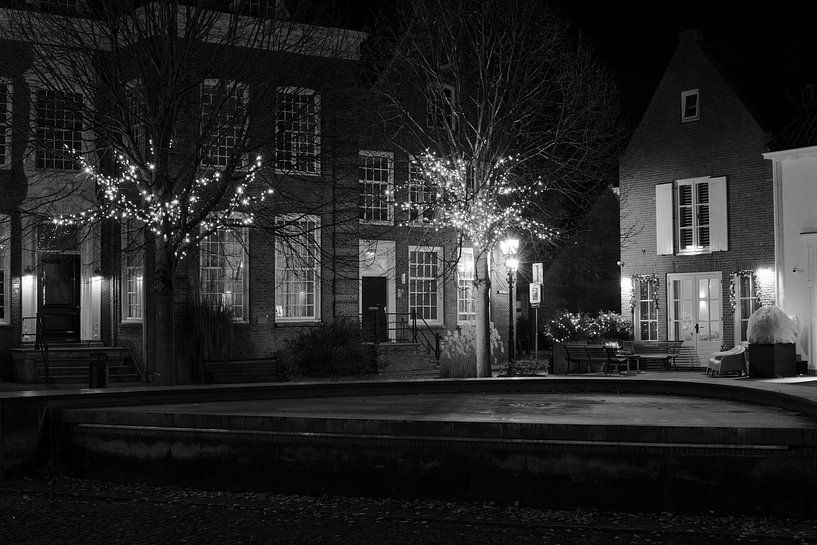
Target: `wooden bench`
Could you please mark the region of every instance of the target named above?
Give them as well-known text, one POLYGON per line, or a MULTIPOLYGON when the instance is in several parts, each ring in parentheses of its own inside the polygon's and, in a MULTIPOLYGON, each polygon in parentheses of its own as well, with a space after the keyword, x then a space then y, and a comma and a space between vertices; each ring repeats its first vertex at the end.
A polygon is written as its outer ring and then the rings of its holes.
POLYGON ((595 362, 604 364, 604 371, 606 372, 609 362, 607 353, 603 345, 593 345, 583 344, 567 343, 562 345, 567 366, 566 374, 570 373, 570 367, 571 363, 576 363, 576 372, 581 372, 581 364, 586 363, 587 372, 590 372, 590 365, 595 362))
POLYGON ((632 342, 632 351, 634 355, 639 355, 640 361, 651 360, 656 360, 663 361, 665 370, 669 370, 674 367, 677 371, 676 359, 684 341, 665 341, 649 340, 647 341, 641 340, 632 342))
POLYGON ((204 382, 210 384, 268 382, 285 382, 289 380, 289 375, 288 371, 277 358, 263 358, 259 359, 214 361, 202 361, 203 368, 204 382))

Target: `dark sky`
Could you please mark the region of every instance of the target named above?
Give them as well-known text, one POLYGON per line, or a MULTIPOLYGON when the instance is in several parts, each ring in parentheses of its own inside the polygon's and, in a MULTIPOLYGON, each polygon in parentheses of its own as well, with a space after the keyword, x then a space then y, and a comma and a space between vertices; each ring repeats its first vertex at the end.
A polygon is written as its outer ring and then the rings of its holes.
MULTIPOLYGON (((785 55, 786 43, 796 36, 816 36, 817 32, 806 23, 784 24, 768 16, 767 10, 751 9, 742 3, 739 11, 720 0, 673 2, 654 0, 650 2, 624 2, 577 0, 555 0, 563 12, 595 45, 603 61, 610 67, 621 90, 624 112, 633 122, 637 122, 651 97, 678 43, 679 31, 695 28, 701 29, 706 40, 756 52, 768 62, 785 55)), ((400 1, 396 0, 333 0, 352 27, 364 28, 369 7, 379 1, 400 1)), ((785 0, 779 0, 774 4, 785 13, 780 4, 785 0)))

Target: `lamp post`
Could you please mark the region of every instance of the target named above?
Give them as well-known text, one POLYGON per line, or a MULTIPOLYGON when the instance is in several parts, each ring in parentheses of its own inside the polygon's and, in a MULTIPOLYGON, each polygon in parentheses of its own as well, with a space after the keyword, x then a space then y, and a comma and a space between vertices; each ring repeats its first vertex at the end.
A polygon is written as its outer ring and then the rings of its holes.
POLYGON ((505 258, 505 263, 508 274, 509 314, 508 345, 508 361, 509 365, 515 362, 515 310, 513 286, 517 269, 519 262, 517 255, 519 240, 511 237, 508 237, 500 243, 502 252, 505 258))

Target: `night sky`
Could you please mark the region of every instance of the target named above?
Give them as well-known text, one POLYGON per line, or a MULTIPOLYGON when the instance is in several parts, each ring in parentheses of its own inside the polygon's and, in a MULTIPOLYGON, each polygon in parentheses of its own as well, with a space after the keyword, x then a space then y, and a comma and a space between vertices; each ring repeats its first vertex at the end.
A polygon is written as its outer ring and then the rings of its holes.
MULTIPOLYGON (((785 54, 788 42, 805 36, 814 38, 815 31, 804 23, 782 23, 764 10, 751 10, 744 4, 740 12, 716 0, 677 3, 673 2, 595 2, 571 0, 556 0, 561 10, 595 45, 602 59, 610 68, 621 90, 623 111, 630 122, 635 123, 640 119, 678 43, 679 31, 695 28, 702 29, 706 41, 711 41, 754 52, 766 62, 773 62, 785 54)), ((347 27, 366 30, 370 7, 378 2, 391 0, 333 0, 347 27)), ((792 13, 776 2, 779 12, 792 13)))

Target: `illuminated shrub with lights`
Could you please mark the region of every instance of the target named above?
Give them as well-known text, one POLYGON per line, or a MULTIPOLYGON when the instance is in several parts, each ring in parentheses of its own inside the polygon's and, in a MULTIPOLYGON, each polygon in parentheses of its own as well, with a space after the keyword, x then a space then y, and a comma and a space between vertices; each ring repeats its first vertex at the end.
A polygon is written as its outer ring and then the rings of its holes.
MULTIPOLYGON (((440 376, 444 378, 463 378, 476 376, 476 327, 469 327, 446 332, 441 342, 440 367, 440 376)), ((504 351, 502 342, 498 332, 492 323, 490 329, 491 354, 504 351)))
POLYGON ((595 343, 605 340, 628 340, 632 338, 632 327, 620 314, 613 312, 600 312, 594 316, 587 313, 571 313, 563 310, 558 316, 546 324, 544 328, 544 335, 553 342, 586 341, 595 343))

